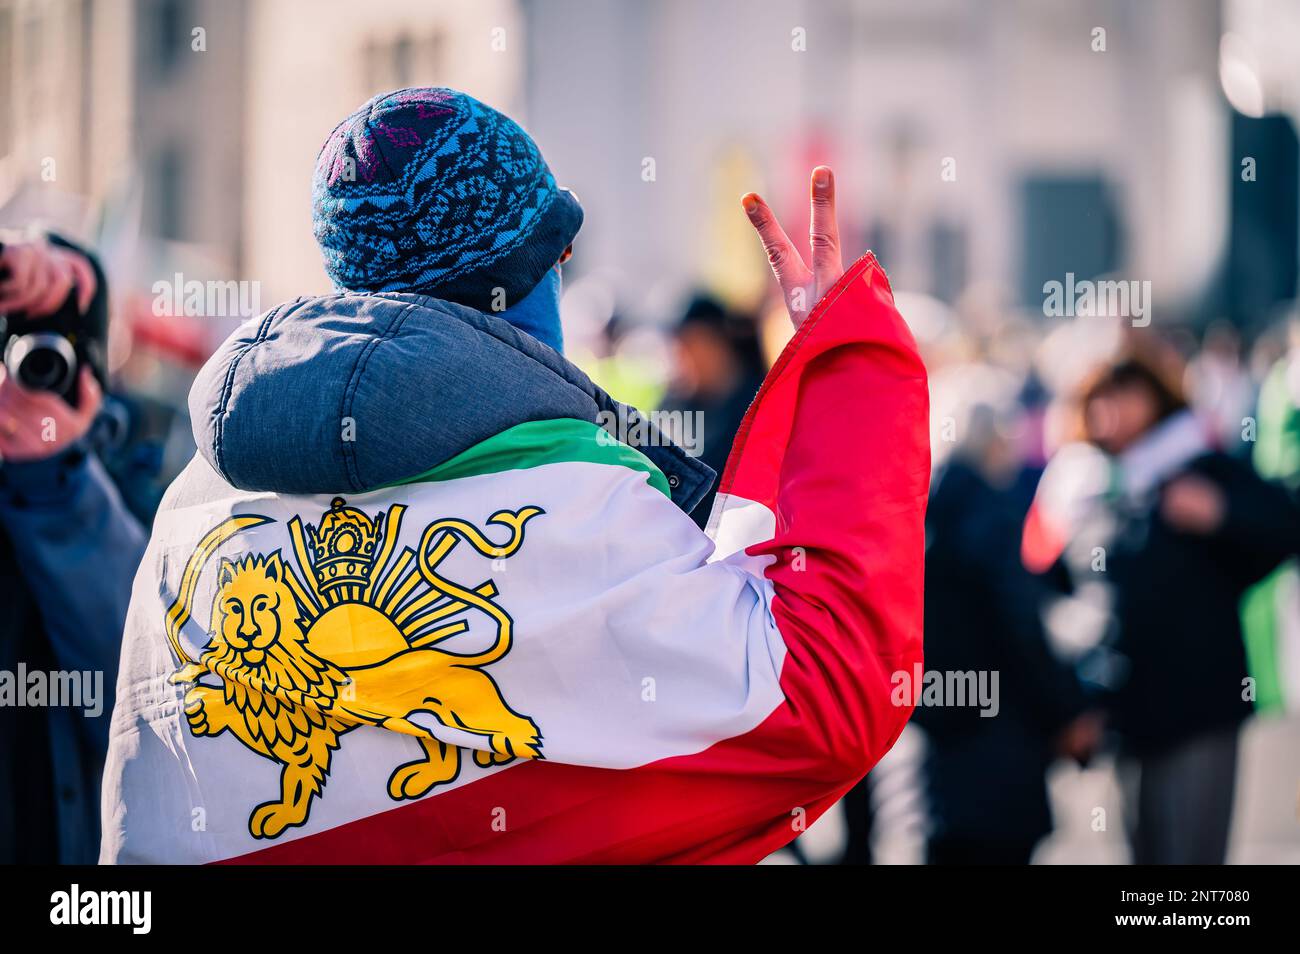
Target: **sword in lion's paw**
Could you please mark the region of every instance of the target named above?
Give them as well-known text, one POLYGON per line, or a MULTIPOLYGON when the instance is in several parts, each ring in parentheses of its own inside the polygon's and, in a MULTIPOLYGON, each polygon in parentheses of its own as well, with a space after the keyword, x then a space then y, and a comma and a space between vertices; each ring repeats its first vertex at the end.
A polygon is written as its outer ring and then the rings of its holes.
POLYGON ((171 684, 181 684, 193 682, 208 671, 186 652, 180 641, 180 631, 191 617, 191 610, 195 589, 206 562, 221 545, 243 530, 273 522, 273 518, 260 515, 243 514, 230 517, 211 529, 201 540, 187 562, 182 575, 177 597, 169 608, 166 619, 166 635, 180 665, 179 669, 168 678, 171 684))

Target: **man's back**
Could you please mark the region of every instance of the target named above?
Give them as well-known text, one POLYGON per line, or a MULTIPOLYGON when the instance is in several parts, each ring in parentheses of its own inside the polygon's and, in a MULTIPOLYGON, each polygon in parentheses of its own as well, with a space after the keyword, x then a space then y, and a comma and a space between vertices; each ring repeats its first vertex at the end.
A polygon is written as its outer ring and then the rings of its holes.
POLYGON ((167 494, 137 584, 128 625, 105 796, 105 861, 754 861, 795 836, 792 819, 817 817, 891 745, 910 710, 889 703, 889 674, 919 659, 923 511, 928 477, 924 373, 876 263, 868 256, 843 277, 770 378, 745 423, 715 511, 719 553, 684 512, 708 483, 699 465, 646 429, 642 450, 621 442, 592 423, 612 403, 560 357, 494 317, 412 296, 336 296, 298 301, 240 329, 201 373, 190 399, 200 453, 167 494), (855 433, 852 453, 834 445, 837 429, 855 433))

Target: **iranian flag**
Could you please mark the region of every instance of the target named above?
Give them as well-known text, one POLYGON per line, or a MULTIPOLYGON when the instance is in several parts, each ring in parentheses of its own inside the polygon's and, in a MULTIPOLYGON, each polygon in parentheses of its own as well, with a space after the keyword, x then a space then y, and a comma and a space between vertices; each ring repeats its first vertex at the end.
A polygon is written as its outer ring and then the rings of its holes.
POLYGON ((924 511, 930 475, 925 371, 879 265, 869 254, 849 269, 807 318, 768 376, 736 437, 706 536, 670 500, 667 479, 648 459, 590 422, 561 418, 518 425, 399 485, 346 496, 294 496, 236 491, 197 457, 169 493, 134 587, 105 784, 103 860, 110 862, 373 863, 537 863, 754 862, 790 841, 868 771, 896 740, 911 710, 891 702, 891 675, 921 664, 924 511))

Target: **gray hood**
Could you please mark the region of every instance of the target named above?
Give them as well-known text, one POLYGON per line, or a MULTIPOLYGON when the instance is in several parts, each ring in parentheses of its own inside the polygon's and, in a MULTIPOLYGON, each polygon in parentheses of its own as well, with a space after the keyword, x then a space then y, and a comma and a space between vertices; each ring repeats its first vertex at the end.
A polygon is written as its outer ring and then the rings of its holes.
MULTIPOLYGON (((189 407, 198 451, 226 481, 239 489, 283 493, 364 492, 423 473, 503 430, 528 421, 567 418, 605 423, 600 415, 612 412, 629 425, 639 419, 638 412, 613 400, 560 354, 496 317, 451 303, 414 294, 344 294, 295 299, 241 326, 218 349, 200 371, 190 392, 189 407)), ((675 503, 688 513, 713 484, 714 472, 651 427, 625 428, 620 436, 640 431, 648 435, 640 450, 666 474, 675 503)))

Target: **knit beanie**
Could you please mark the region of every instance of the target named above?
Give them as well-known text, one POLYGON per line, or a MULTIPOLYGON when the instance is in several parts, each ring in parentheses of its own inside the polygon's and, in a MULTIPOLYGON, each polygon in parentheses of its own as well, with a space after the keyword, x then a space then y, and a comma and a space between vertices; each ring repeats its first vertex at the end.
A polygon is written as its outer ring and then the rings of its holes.
POLYGON ((522 301, 557 262, 580 228, 584 215, 573 193, 558 187, 535 143, 516 122, 465 94, 445 88, 410 88, 375 97, 336 127, 320 150, 313 179, 313 231, 323 253, 326 270, 338 288, 366 292, 397 291, 423 294, 498 313, 522 301))

